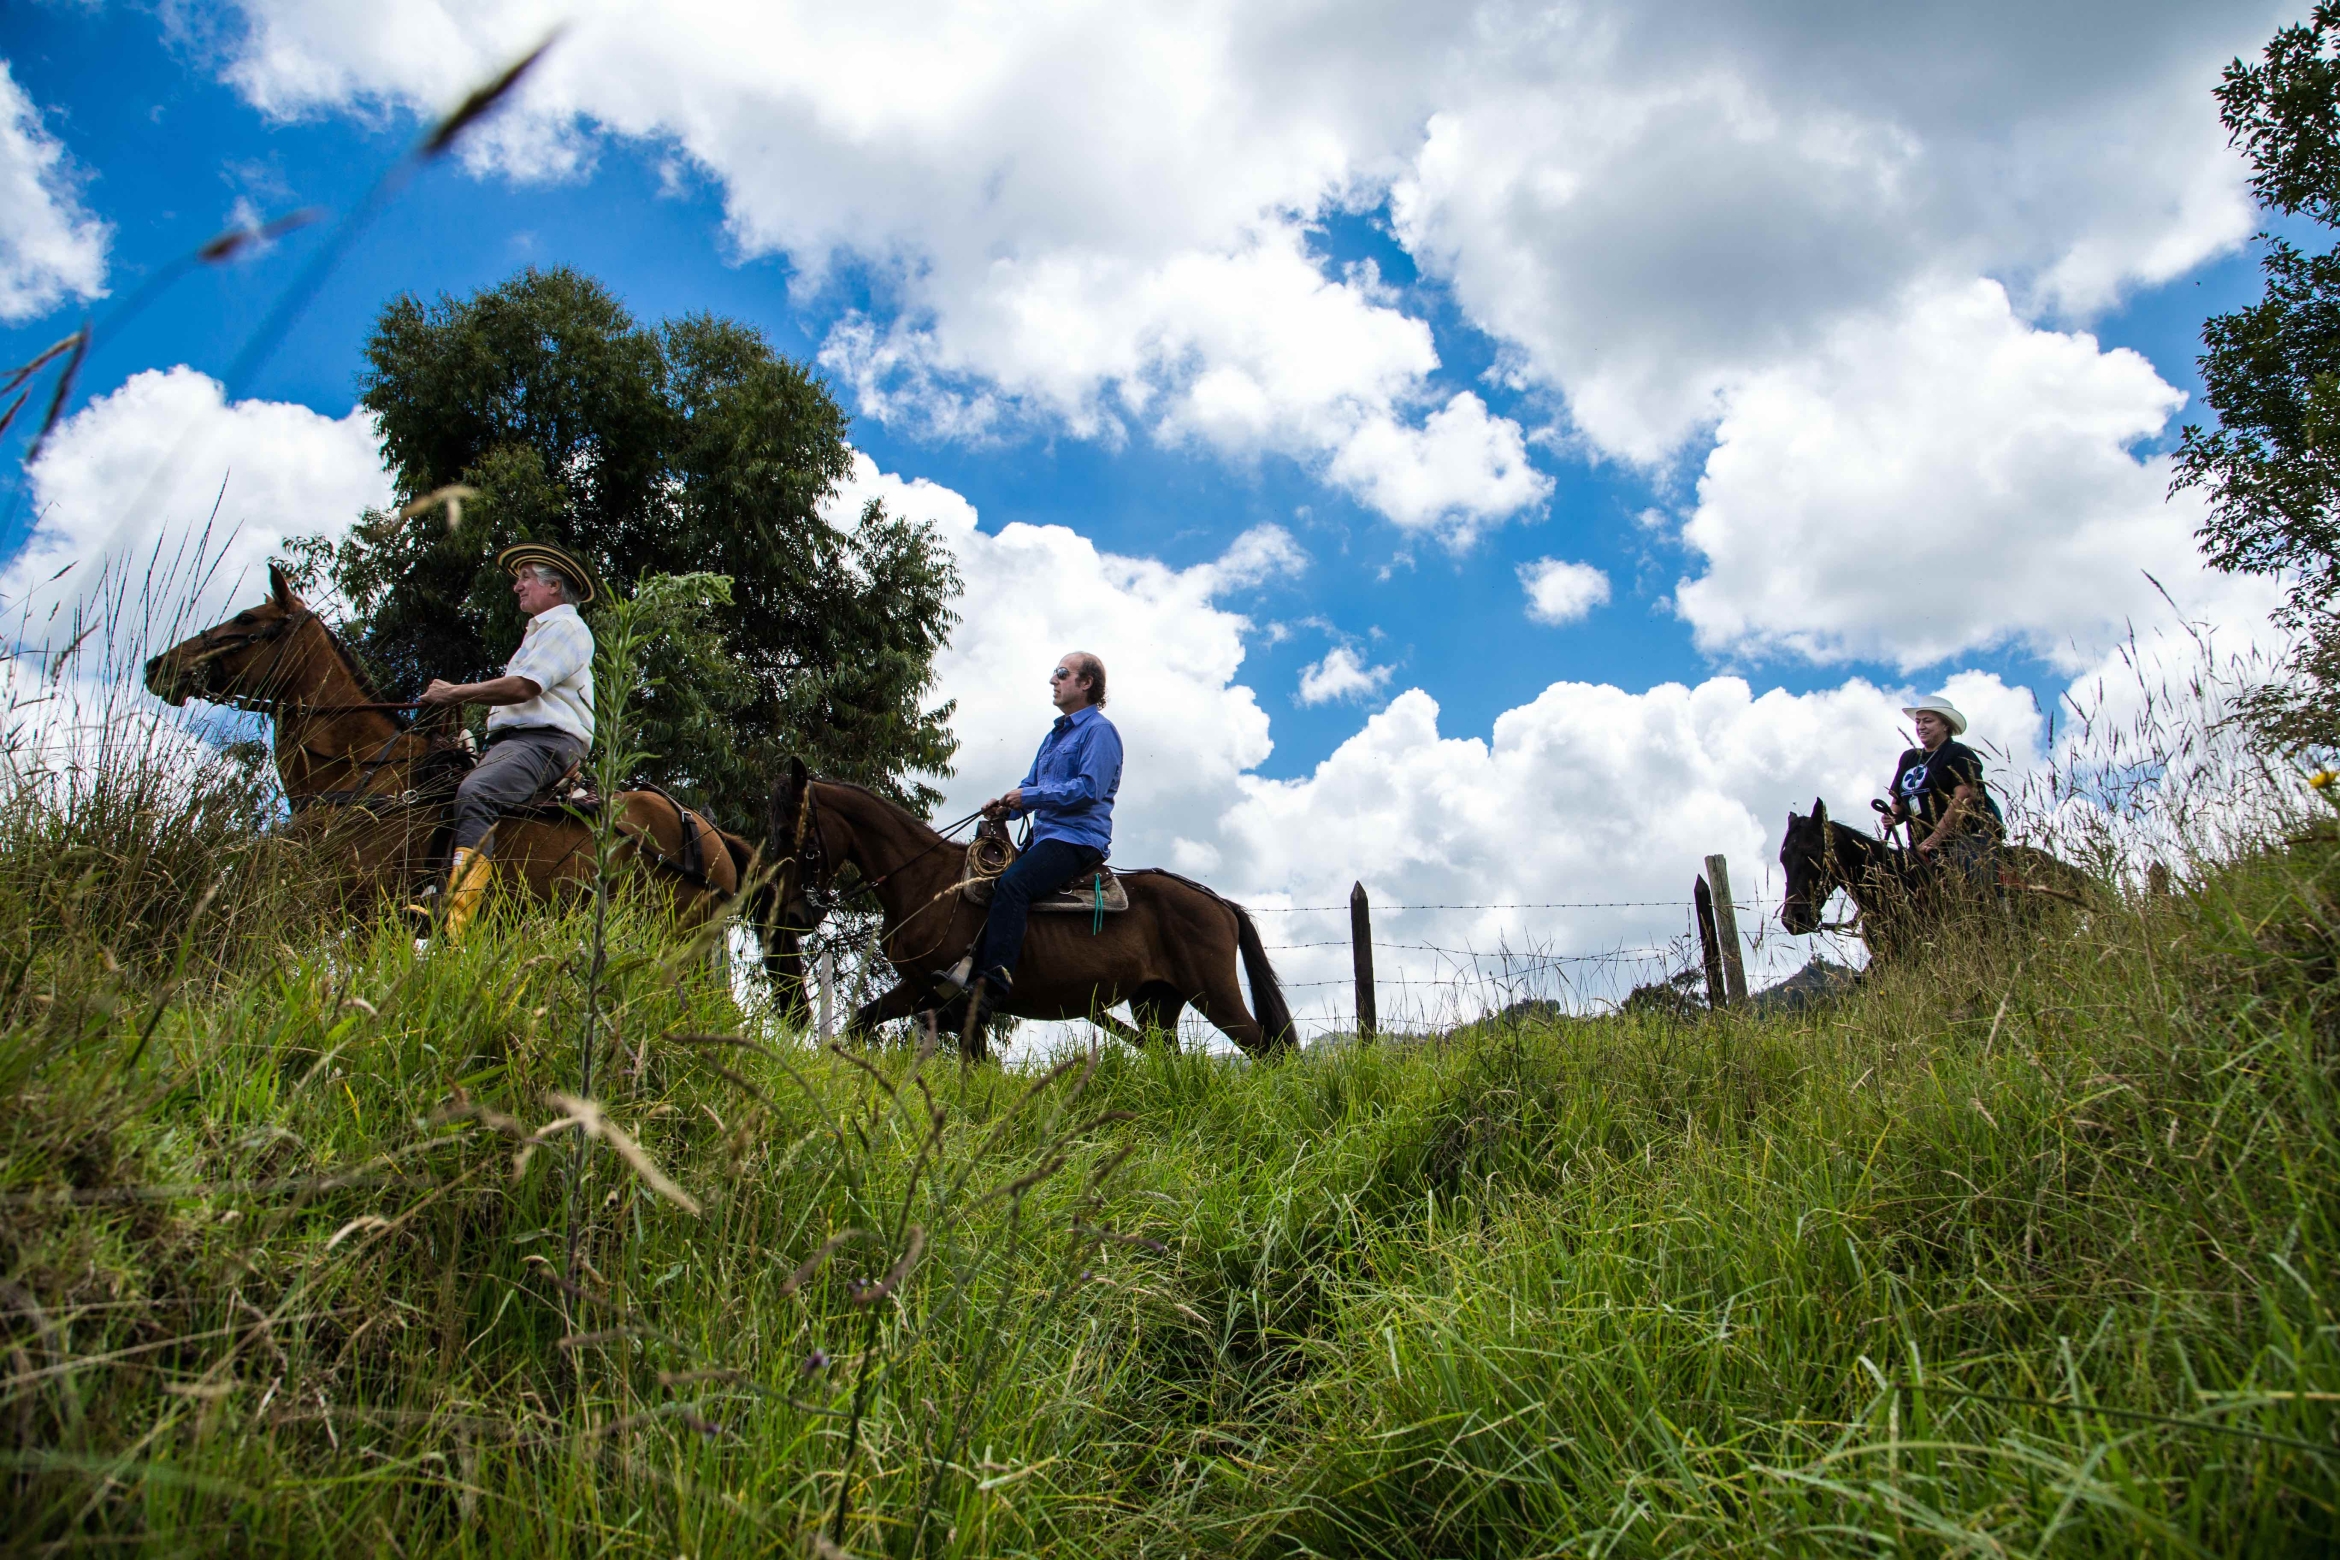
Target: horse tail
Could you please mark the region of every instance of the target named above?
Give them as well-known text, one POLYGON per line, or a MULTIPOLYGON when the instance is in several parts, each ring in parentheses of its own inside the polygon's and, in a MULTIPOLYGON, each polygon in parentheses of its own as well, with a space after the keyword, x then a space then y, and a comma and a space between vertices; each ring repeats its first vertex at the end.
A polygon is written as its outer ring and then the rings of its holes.
MULTIPOLYGON (((753 843, 741 835, 717 827, 715 831, 732 865, 737 891, 749 890, 752 869, 757 855, 757 849, 753 843)), ((746 918, 752 926, 760 897, 760 893, 750 892, 747 903, 749 912, 746 918)))
POLYGON ((742 836, 730 831, 718 830, 719 836, 732 862, 737 879, 743 884, 748 880, 749 870, 756 853, 754 844, 742 836))
POLYGON ((1296 1043, 1295 1025, 1278 980, 1252 919, 1241 905, 1222 900, 1235 914, 1241 958, 1249 985, 1254 1015, 1261 1025, 1268 1049, 1283 1049, 1296 1043))

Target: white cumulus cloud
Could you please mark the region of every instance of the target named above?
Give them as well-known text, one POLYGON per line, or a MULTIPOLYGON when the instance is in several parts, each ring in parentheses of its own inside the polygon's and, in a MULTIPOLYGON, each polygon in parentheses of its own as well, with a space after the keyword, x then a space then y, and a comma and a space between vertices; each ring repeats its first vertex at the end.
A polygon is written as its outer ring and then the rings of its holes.
POLYGON ((111 228, 82 207, 66 148, 45 126, 40 111, 16 81, 7 61, 0 59, 0 322, 20 322, 45 314, 69 295, 89 299, 104 293, 111 228))
POLYGON ((1272 579, 1303 573, 1308 562, 1306 553, 1284 527, 1271 524, 1252 527, 1239 535, 1220 558, 1209 565, 1219 589, 1236 590, 1263 584, 1272 579))
MULTIPOLYGON (((1691 881, 1707 853, 1726 854, 1750 933, 1777 907, 1776 855, 1787 814, 1823 797, 1845 815, 1863 817, 1905 742, 1904 693, 1858 680, 1801 696, 1727 676, 1639 691, 1563 681, 1497 718, 1488 737, 1442 731, 1438 701, 1420 688, 1402 692, 1305 778, 1281 782, 1247 777, 1219 843, 1228 878, 1272 903, 1325 907, 1277 917, 1293 979, 1311 996, 1304 1009, 1331 1024, 1347 1012, 1344 902, 1351 882, 1363 882, 1374 901, 1383 1007, 1429 1021, 1523 994, 1611 1000, 1663 968, 1664 954, 1619 951, 1660 949, 1683 932, 1691 881)), ((2027 693, 1972 673, 1949 681, 1977 740, 1995 746, 2019 772, 2035 762, 2043 725, 2027 693)), ((1768 968, 1800 961, 1807 945, 1772 928, 1768 968)))
POLYGON ((2202 512, 2194 494, 2168 498, 2169 459, 2134 453, 2137 443, 2160 434, 2184 399, 2137 353, 2023 323, 1996 282, 1977 282, 1916 296, 1894 310, 1840 325, 1807 358, 1752 378, 1731 397, 1682 536, 1705 570, 1678 586, 1677 602, 1702 648, 1715 652, 1788 653, 1815 660, 1876 659, 1912 669, 2011 643, 2074 671, 2099 657, 2133 622, 2159 615, 2164 588, 2189 612, 2212 606, 2230 622, 2262 618, 2272 598, 2264 583, 2209 574, 2192 540, 2202 512))
POLYGON ((2228 57, 2254 53, 2292 8, 2270 4, 2209 7, 2162 0, 2142 5, 1813 8, 1594 4, 1483 8, 1470 14, 1479 45, 1456 56, 1417 153, 1395 187, 1399 234, 1420 262, 1450 281, 1469 316, 1516 350, 1506 365, 1518 381, 1561 389, 1574 426, 1597 451, 1658 461, 1727 409, 1738 382, 1800 359, 1844 320, 1876 312, 1916 285, 1950 286, 1985 275, 2013 278, 2024 313, 2086 314, 2241 243, 2255 220, 2209 91, 2228 57))
POLYGON ((1393 676, 1393 667, 1369 665, 1356 649, 1338 645, 1318 661, 1303 668, 1295 695, 1301 705, 1318 705, 1338 701, 1362 702, 1380 693, 1393 676))
POLYGON ((227 402, 219 382, 182 366, 141 372, 61 424, 30 475, 38 520, 28 542, 0 574, 0 596, 11 632, 34 645, 57 634, 59 626, 105 622, 108 653, 130 662, 259 599, 268 557, 295 535, 346 530, 366 507, 387 504, 392 486, 382 467, 371 418, 358 409, 335 419, 298 405, 258 401, 227 402))
MULTIPOLYGON (((1336 273, 1310 250, 1309 223, 1374 178, 1419 118, 1404 52, 1360 70, 1338 47, 1359 17, 1211 4, 1153 9, 1091 3, 977 13, 883 3, 823 12, 703 0, 692 5, 610 3, 588 9, 473 152, 475 163, 534 179, 574 174, 602 132, 663 145, 722 185, 731 240, 743 254, 788 253, 810 293, 852 261, 876 272, 880 311, 840 322, 822 357, 867 413, 933 435, 982 439, 1059 426, 1083 437, 1193 443, 1241 459, 1285 455, 1405 526, 1446 530, 1484 524, 1537 500, 1538 480, 1505 462, 1524 447, 1520 431, 1475 403, 1476 423, 1431 379, 1440 364, 1429 333, 1364 266, 1336 273)), ((434 113, 556 20, 538 0, 498 0, 451 10, 431 0, 250 0, 226 74, 250 100, 277 115, 394 104, 434 113)), ((1391 7, 1369 25, 1382 44, 1437 41, 1450 25, 1438 14, 1391 7)))
POLYGON ((1543 557, 1520 566, 1517 573, 1528 599, 1528 616, 1535 621, 1556 626, 1579 620, 1610 599, 1611 587, 1607 574, 1592 565, 1543 557))
POLYGON ((998 10, 937 9, 894 0, 822 10, 718 0, 606 0, 574 15, 543 0, 244 0, 227 77, 268 112, 439 110, 562 17, 575 23, 518 100, 469 150, 475 164, 533 178, 574 175, 606 134, 644 141, 716 182, 739 253, 787 253, 807 298, 853 263, 875 302, 836 327, 824 360, 869 413, 949 437, 990 438, 1061 427, 1083 437, 1192 442, 1238 459, 1285 455, 1403 528, 1459 539, 1545 500, 1523 428, 1450 382, 1414 297, 1364 266, 1326 263, 1314 225, 1390 204, 1395 238, 1499 349, 1494 376, 1545 399, 1587 452, 1658 462, 1732 412, 1738 396, 1913 292, 2004 278, 2020 318, 2064 326, 2241 242, 2253 216, 2209 91, 2228 56, 2255 51, 2290 6, 2147 3, 1826 9, 1560 0, 1545 4, 1069 3, 998 10))

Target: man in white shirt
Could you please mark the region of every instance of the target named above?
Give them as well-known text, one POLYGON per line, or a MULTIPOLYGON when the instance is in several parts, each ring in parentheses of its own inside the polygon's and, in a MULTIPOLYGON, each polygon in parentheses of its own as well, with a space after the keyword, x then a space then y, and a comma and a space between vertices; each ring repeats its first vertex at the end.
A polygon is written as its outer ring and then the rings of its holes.
POLYGON ((594 599, 592 575, 569 554, 543 544, 525 543, 503 550, 497 562, 514 575, 514 597, 529 620, 520 646, 500 677, 479 683, 453 684, 435 678, 420 696, 422 705, 489 704, 487 752, 459 785, 456 804, 455 849, 440 923, 450 941, 456 940, 475 911, 490 873, 489 843, 497 818, 547 788, 590 750, 594 734, 593 635, 576 608, 594 599))

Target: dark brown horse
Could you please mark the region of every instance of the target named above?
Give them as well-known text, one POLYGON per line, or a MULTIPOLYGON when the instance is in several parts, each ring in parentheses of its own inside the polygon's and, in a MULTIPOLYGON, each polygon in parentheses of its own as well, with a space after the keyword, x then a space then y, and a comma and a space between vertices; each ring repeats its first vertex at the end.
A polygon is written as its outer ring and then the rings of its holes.
MULTIPOLYGON (((1190 1003, 1247 1052, 1261 1055, 1293 1044, 1293 1021, 1255 927, 1244 909, 1192 881, 1158 869, 1120 872, 1130 908, 1099 918, 1059 913, 1034 914, 1003 1013, 1029 1019, 1089 1019, 1128 1040, 1173 1036, 1180 1011, 1190 1003), (1136 1030, 1105 1011, 1126 1000, 1142 1027, 1136 1030), (1238 961, 1252 996, 1247 1007, 1238 977, 1238 961)), ((986 913, 958 892, 967 850, 900 807, 861 787, 812 777, 795 761, 772 793, 768 858, 778 863, 779 921, 784 928, 810 929, 848 865, 883 907, 882 948, 901 984, 854 1013, 847 1035, 867 1035, 880 1023, 946 1005, 931 980, 969 951, 986 913)))
MULTIPOLYGON (((422 725, 404 725, 382 704, 330 629, 293 591, 282 572, 272 568, 270 598, 148 660, 146 688, 175 706, 193 698, 260 712, 273 718, 275 759, 298 833, 327 840, 345 857, 349 898, 354 905, 414 893, 446 869, 455 787, 471 761, 466 751, 422 725)), ((633 790, 614 799, 626 857, 671 886, 676 909, 688 921, 704 920, 737 892, 753 847, 660 793, 633 790)), ((499 821, 491 847, 497 872, 540 898, 592 881, 593 843, 590 827, 573 815, 549 812, 499 821)))
POLYGON ((1983 910, 2001 918, 2034 919, 2045 898, 2086 905, 2089 884, 2084 874, 2046 852, 2018 844, 1999 844, 1989 859, 1994 871, 1980 883, 1964 878, 1942 862, 1926 860, 1830 818, 1823 801, 1816 799, 1811 817, 1790 813, 1779 857, 1786 881, 1781 911, 1782 925, 1793 936, 1824 930, 1824 906, 1838 889, 1845 891, 1858 913, 1853 924, 1874 958, 1890 958, 1906 950, 1945 917, 1963 910, 1983 910))
POLYGON ((1914 878, 1900 850, 1830 818, 1823 801, 1816 799, 1812 817, 1790 813, 1779 857, 1786 881, 1780 919, 1788 934, 1802 936, 1824 929, 1823 913, 1827 901, 1841 888, 1851 899, 1857 913, 1854 924, 1875 958, 1897 944, 1913 915, 1914 878))

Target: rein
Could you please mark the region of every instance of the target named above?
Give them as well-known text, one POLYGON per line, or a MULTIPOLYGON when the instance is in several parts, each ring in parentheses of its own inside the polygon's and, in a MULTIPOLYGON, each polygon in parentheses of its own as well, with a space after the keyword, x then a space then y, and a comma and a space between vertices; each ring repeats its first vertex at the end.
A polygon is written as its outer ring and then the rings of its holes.
MULTIPOLYGON (((317 611, 303 604, 284 617, 210 647, 190 660, 189 666, 206 665, 229 653, 256 644, 273 644, 277 646, 257 680, 263 688, 271 683, 286 652, 291 648, 294 633, 305 621, 316 621, 346 668, 350 659, 317 611)), ((330 705, 301 703, 288 696, 240 693, 223 690, 202 695, 207 701, 264 714, 295 713, 327 714, 372 712, 387 713, 412 712, 426 707, 422 701, 372 701, 330 705)))
MULTIPOLYGON (((381 771, 399 761, 390 755, 401 739, 416 732, 412 725, 397 728, 369 760, 321 754, 306 741, 294 743, 302 752, 329 765, 347 761, 362 776, 356 786, 323 790, 287 798, 296 813, 314 806, 355 806, 370 812, 378 805, 413 806, 420 802, 420 787, 407 787, 401 791, 377 792, 369 788, 381 771)), ((193 659, 192 665, 205 665, 225 655, 256 644, 273 644, 274 650, 255 680, 263 688, 273 685, 303 623, 317 622, 335 656, 348 668, 350 659, 317 611, 303 604, 283 617, 212 646, 193 659)), ((214 690, 203 695, 207 700, 266 716, 282 724, 302 716, 353 713, 401 713, 425 708, 421 701, 369 701, 341 704, 310 704, 288 695, 214 690)))
POLYGON ((938 838, 900 864, 870 881, 867 886, 874 890, 892 877, 944 845, 955 843, 949 839, 950 835, 984 815, 981 809, 937 831, 938 838))
MULTIPOLYGON (((797 895, 814 924, 836 906, 830 887, 835 871, 829 867, 817 824, 814 788, 818 781, 808 774, 797 813, 794 848, 789 862, 797 895)), ((942 847, 956 843, 948 837, 984 815, 981 809, 935 831, 936 838, 887 870, 867 879, 863 886, 874 892, 886 883, 942 847)), ((895 940, 910 923, 943 899, 957 895, 960 886, 956 882, 899 918, 891 930, 880 934, 882 943, 895 940)), ((898 965, 912 961, 888 952, 888 959, 898 965)), ((934 948, 916 958, 927 957, 942 945, 939 937, 934 948)), ((947 921, 942 936, 949 935, 947 921)))

